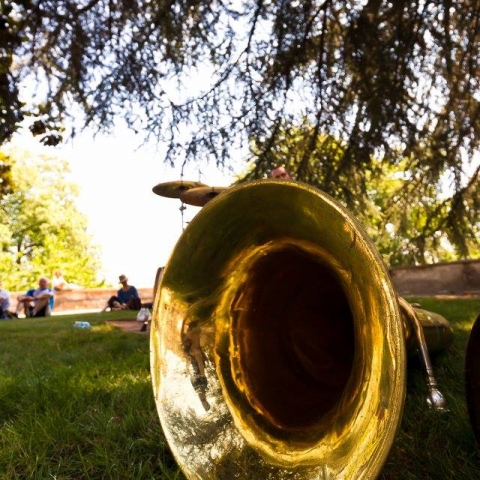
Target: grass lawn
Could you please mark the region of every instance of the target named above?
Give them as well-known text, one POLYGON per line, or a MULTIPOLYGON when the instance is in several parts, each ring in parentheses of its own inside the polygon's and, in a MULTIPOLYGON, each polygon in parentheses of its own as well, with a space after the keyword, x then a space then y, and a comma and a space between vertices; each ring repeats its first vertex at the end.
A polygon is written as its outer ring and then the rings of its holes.
MULTIPOLYGON (((149 369, 149 339, 147 335, 125 332, 105 324, 105 320, 133 317, 132 312, 56 316, 46 319, 0 321, 0 479, 73 479, 183 479, 165 443, 154 404, 149 369), (75 320, 87 320, 93 325, 89 330, 72 328, 75 320)), ((444 413, 429 411, 426 405, 425 377, 419 361, 410 360, 406 402, 401 428, 380 478, 400 480, 480 479, 480 458, 468 419, 465 400, 464 375, 464 356, 469 333, 474 320, 480 313, 480 299, 447 300, 409 299, 419 301, 423 307, 442 314, 452 322, 455 332, 454 344, 449 351, 432 359, 439 388, 446 398, 449 411, 444 413)))
POLYGON ((153 398, 149 369, 149 336, 124 332, 105 324, 104 320, 135 317, 133 312, 54 316, 47 319, 29 319, 0 321, 0 479, 119 479, 175 479, 182 478, 163 438, 153 398), (73 328, 74 320, 88 320, 92 325, 91 330, 73 328))

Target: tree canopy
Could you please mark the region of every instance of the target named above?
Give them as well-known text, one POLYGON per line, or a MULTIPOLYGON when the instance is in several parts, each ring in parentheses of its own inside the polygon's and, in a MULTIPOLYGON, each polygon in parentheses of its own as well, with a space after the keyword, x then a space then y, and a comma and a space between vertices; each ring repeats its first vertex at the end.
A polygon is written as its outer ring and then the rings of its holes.
POLYGON ((347 207, 359 212, 368 200, 368 179, 380 167, 393 166, 405 172, 406 181, 395 194, 399 204, 421 203, 435 191, 441 192, 443 202, 422 212, 426 216, 416 237, 419 246, 443 227, 461 258, 472 254, 471 244, 479 245, 480 166, 472 160, 480 145, 480 3, 476 0, 321 1, 309 0, 32 0, 2 1, 0 90, 2 115, 0 142, 9 138, 26 114, 35 114, 31 132, 42 135, 46 144, 60 141, 59 124, 80 107, 85 123, 104 131, 110 129, 120 114, 133 129, 167 146, 165 160, 173 164, 206 159, 227 167, 243 145, 251 145, 252 176, 261 177, 278 159, 276 152, 290 131, 303 134, 301 156, 291 150, 286 156, 295 155, 294 176, 341 198, 347 207), (39 84, 31 103, 21 97, 19 85, 30 85, 37 80, 39 84))
POLYGON ((100 266, 99 250, 92 242, 91 237, 86 233, 87 221, 85 215, 78 210, 75 204, 78 193, 76 185, 66 180, 68 169, 66 162, 54 155, 37 154, 11 146, 2 150, 2 154, 11 167, 12 181, 12 191, 0 197, 0 274, 5 288, 16 291, 34 287, 41 275, 53 278, 54 270, 61 269, 67 280, 88 287, 100 286, 101 282, 97 277, 100 266))
MULTIPOLYGON (((341 177, 339 182, 328 186, 326 176, 329 168, 335 168, 336 164, 342 161, 345 154, 345 145, 336 138, 325 136, 317 136, 316 156, 310 157, 309 169, 315 174, 310 179, 310 183, 320 185, 342 204, 350 204, 350 209, 363 224, 388 265, 394 266, 453 261, 462 256, 461 247, 465 243, 471 256, 480 256, 480 246, 475 236, 479 231, 478 226, 472 226, 473 239, 466 233, 452 231, 449 216, 452 210, 452 198, 437 190, 437 185, 433 184, 417 191, 416 184, 412 180, 413 172, 409 170, 408 158, 394 165, 373 158, 371 165, 364 178, 365 194, 362 198, 353 197, 353 202, 349 202, 348 179, 341 177), (456 234, 462 237, 457 242, 456 234)), ((283 165, 291 172, 295 172, 302 161, 305 150, 309 146, 304 144, 308 135, 294 128, 279 132, 275 147, 269 154, 273 165, 283 165)), ((259 171, 266 177, 269 173, 268 169, 262 172, 263 165, 255 167, 251 164, 249 169, 241 175, 238 182, 257 178, 259 171)), ((473 205, 467 211, 469 221, 474 222, 478 211, 473 205)))

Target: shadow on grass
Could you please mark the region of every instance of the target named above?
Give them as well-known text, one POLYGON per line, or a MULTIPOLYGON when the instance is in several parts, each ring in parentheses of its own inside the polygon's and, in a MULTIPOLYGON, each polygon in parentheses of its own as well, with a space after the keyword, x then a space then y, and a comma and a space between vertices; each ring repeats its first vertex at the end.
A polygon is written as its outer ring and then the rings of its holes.
MULTIPOLYGON (((149 368, 149 336, 126 333, 108 325, 104 321, 131 317, 131 312, 116 313, 60 316, 47 319, 0 322, 0 478, 8 480, 28 478, 89 479, 182 479, 163 436, 154 403, 149 368), (94 326, 90 331, 72 328, 75 320, 87 320, 94 326)), ((465 397, 464 372, 465 351, 471 326, 480 311, 480 299, 468 301, 421 299, 411 299, 449 319, 454 327, 454 342, 450 350, 432 359, 439 388, 447 399, 448 412, 438 413, 427 408, 425 376, 417 358, 409 360, 405 409, 400 429, 380 478, 400 480, 454 479, 467 480, 478 478, 480 467, 479 456, 468 419, 465 397)))
POLYGON ((183 478, 176 466, 162 432, 154 402, 149 370, 149 336, 130 334, 104 324, 104 317, 82 315, 81 319, 89 321, 93 327, 88 330, 75 329, 73 324, 77 316, 66 316, 35 320, 19 320, 0 324, 0 349, 2 361, 0 365, 0 386, 2 411, 0 425, 0 479, 34 478, 91 479, 120 479, 183 478))

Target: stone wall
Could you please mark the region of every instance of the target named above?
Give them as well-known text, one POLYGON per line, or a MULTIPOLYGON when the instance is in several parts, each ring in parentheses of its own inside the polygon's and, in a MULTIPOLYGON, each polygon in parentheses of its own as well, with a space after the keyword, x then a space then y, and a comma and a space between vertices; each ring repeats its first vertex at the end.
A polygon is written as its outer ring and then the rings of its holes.
POLYGON ((409 267, 403 267, 392 269, 390 272, 395 288, 400 295, 469 295, 480 296, 480 260, 467 260, 463 261, 409 267))
MULTIPOLYGON (((55 313, 67 311, 84 310, 102 310, 107 301, 111 296, 116 294, 117 289, 99 288, 95 289, 78 289, 67 291, 55 292, 55 304, 54 311, 55 313)), ((141 299, 142 304, 152 302, 153 298, 153 288, 138 288, 139 295, 141 299)), ((18 295, 26 293, 24 292, 10 292, 14 309, 16 306, 18 295)))

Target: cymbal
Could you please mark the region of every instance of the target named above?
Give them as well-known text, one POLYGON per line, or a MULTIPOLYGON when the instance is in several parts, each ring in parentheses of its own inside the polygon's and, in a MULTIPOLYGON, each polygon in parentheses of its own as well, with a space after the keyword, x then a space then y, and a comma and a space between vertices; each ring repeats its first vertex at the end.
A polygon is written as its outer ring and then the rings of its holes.
POLYGON ((180 198, 182 193, 190 189, 198 187, 207 187, 207 185, 199 182, 179 180, 177 181, 173 181, 161 183, 158 184, 152 188, 153 193, 164 197, 173 198, 180 198))
POLYGON ((185 203, 195 206, 204 206, 211 200, 221 193, 230 187, 207 187, 198 187, 190 189, 185 191, 181 194, 180 199, 185 203))

